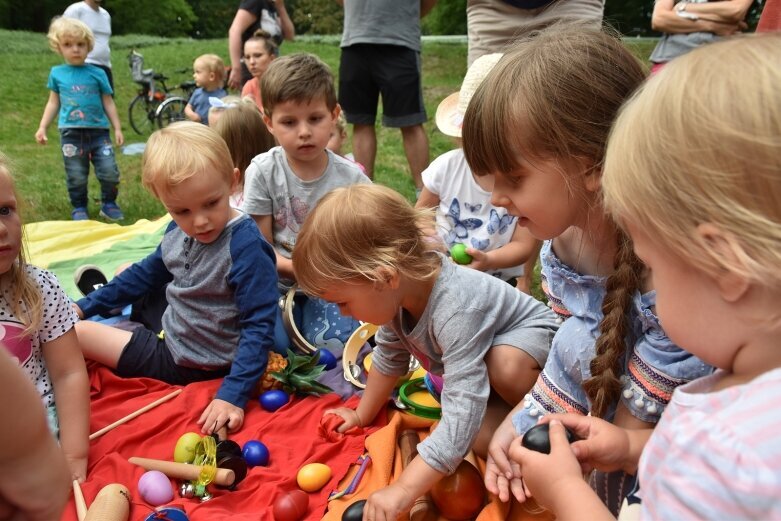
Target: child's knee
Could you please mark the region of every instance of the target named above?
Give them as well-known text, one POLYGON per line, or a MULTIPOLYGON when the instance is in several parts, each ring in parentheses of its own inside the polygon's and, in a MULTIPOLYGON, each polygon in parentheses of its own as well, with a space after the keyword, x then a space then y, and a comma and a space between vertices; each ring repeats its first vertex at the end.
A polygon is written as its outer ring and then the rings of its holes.
POLYGON ((530 355, 517 347, 505 345, 491 347, 486 355, 485 360, 491 385, 506 401, 517 403, 533 386, 541 370, 539 363, 530 355))

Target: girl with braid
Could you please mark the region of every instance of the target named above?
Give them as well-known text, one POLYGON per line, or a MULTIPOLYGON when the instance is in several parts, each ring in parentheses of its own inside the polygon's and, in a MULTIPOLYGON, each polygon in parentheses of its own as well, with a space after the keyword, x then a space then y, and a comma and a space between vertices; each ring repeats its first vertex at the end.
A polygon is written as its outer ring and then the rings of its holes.
MULTIPOLYGON (((551 28, 518 43, 502 58, 476 92, 466 112, 463 126, 464 152, 474 173, 495 176, 491 204, 507 208, 535 237, 545 241, 541 253, 542 287, 563 322, 554 339, 549 357, 533 388, 503 421, 490 442, 485 479, 487 488, 506 502, 512 494, 520 503, 526 499, 519 465, 507 457, 512 440, 528 431, 544 414, 567 412, 598 417, 628 429, 651 428, 658 420, 675 387, 711 372, 711 368, 673 344, 662 330, 654 312, 655 294, 642 264, 633 253, 631 242, 602 207, 601 174, 609 129, 621 105, 645 79, 646 70, 618 39, 597 29, 568 25, 551 28)), ((620 472, 591 475, 590 482, 607 506, 615 513, 634 482, 633 476, 620 472)))

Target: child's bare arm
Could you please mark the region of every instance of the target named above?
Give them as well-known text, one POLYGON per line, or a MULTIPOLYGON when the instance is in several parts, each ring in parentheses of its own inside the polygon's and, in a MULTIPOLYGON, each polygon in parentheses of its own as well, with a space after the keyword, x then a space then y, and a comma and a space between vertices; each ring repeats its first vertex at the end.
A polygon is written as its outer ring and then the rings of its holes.
POLYGON ((35 135, 36 141, 40 144, 46 144, 48 140, 46 133, 49 126, 55 118, 60 106, 59 94, 51 90, 50 92, 49 98, 45 106, 43 114, 37 131, 35 135))
POLYGON ((438 207, 440 203, 440 199, 439 195, 432 192, 426 187, 424 186, 415 204, 415 208, 434 208, 438 207))
POLYGON ((188 103, 185 108, 184 113, 185 115, 189 120, 197 122, 201 122, 201 118, 199 114, 193 110, 192 105, 188 103))
POLYGON ((364 509, 364 513, 368 515, 368 519, 395 519, 402 513, 409 511, 416 499, 430 490, 435 483, 445 476, 427 464, 420 456, 416 456, 404 470, 398 479, 394 483, 371 494, 364 509))
POLYGON ((120 146, 124 144, 124 137, 121 129, 121 125, 116 106, 113 97, 108 94, 102 94, 102 101, 104 109, 108 118, 111 123, 114 130, 115 140, 116 145, 120 146))
POLYGON ((71 471, 72 478, 83 482, 86 477, 89 442, 89 416, 90 412, 89 389, 89 382, 86 367, 75 329, 71 330, 54 340, 43 344, 43 355, 53 386, 56 406, 60 427, 60 442, 71 471))
POLYGON ((21 518, 33 521, 59 519, 69 495, 71 479, 65 458, 48 428, 40 397, 25 375, 19 370, 18 366, 6 353, 6 349, 0 346, 0 393, 3 397, 3 413, 7 419, 11 419, 0 432, 0 463, 4 471, 0 474, 0 517, 14 519, 21 518))
MULTIPOLYGON (((252 216, 265 239, 273 246, 274 245, 273 236, 273 217, 270 215, 254 215, 252 216)), ((295 276, 293 268, 292 260, 282 256, 274 247, 276 259, 276 266, 278 274, 282 277, 289 279, 295 280, 295 276)))

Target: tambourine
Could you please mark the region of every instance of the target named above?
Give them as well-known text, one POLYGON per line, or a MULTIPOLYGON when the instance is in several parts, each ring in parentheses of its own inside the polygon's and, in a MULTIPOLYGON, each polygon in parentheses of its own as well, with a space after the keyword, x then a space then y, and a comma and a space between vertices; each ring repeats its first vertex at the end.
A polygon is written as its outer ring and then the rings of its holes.
POLYGON ((283 324, 294 347, 300 352, 307 354, 312 354, 318 349, 307 341, 297 326, 294 318, 295 298, 306 296, 298 289, 298 285, 295 283, 279 301, 279 305, 282 311, 283 324))
MULTIPOLYGON (((362 370, 357 359, 362 347, 374 336, 379 328, 379 326, 368 323, 362 323, 352 334, 345 345, 342 355, 342 362, 344 378, 359 389, 363 389, 367 386, 359 380, 362 370)), ((410 360, 409 369, 407 374, 400 379, 406 381, 420 366, 419 360, 410 355, 410 360)))
POLYGON ((422 417, 436 420, 441 418, 441 407, 436 400, 431 394, 425 383, 424 378, 415 378, 403 384, 399 390, 399 401, 404 405, 406 412, 422 417), (420 401, 424 396, 427 403, 420 401))

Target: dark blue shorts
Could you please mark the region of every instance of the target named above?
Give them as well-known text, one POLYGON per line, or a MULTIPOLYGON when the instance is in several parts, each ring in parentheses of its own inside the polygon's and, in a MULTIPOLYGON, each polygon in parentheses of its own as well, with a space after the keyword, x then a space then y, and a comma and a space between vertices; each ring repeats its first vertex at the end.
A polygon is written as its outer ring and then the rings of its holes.
POLYGON ((133 331, 131 338, 124 348, 117 363, 116 374, 122 377, 150 377, 174 385, 185 385, 193 382, 221 378, 228 374, 230 367, 216 370, 207 370, 180 366, 175 363, 171 354, 164 341, 151 331, 142 326, 133 331))

